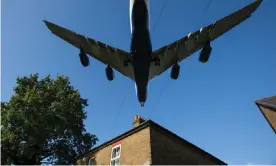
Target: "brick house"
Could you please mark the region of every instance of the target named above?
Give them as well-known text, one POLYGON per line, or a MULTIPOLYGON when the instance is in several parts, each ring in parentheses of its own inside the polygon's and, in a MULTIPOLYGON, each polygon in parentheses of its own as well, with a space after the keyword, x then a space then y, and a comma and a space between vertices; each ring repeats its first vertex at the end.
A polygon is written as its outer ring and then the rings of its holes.
POLYGON ((269 124, 275 133, 276 135, 276 96, 271 96, 273 97, 269 97, 261 99, 255 101, 255 103, 258 107, 265 118, 266 120, 269 124))
POLYGON ((134 121, 132 129, 104 143, 93 149, 83 156, 77 157, 77 164, 80 165, 141 165, 197 165, 227 165, 227 164, 196 146, 187 141, 161 126, 151 120, 145 120, 136 114, 134 121))

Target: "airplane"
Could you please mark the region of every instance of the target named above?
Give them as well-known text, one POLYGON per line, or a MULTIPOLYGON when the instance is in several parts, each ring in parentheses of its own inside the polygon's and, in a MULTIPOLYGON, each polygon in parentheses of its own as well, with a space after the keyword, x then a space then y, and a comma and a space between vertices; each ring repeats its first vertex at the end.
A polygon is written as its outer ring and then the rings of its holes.
POLYGON ((137 98, 143 108, 147 97, 149 81, 158 76, 171 67, 170 78, 177 81, 180 71, 180 67, 179 63, 194 53, 201 49, 199 60, 200 62, 205 63, 208 61, 212 50, 211 43, 213 41, 239 24, 251 17, 252 13, 257 9, 263 0, 256 0, 243 8, 229 15, 194 32, 191 32, 186 36, 174 42, 155 50, 152 50, 151 38, 149 28, 149 17, 150 15, 149 0, 129 0, 130 4, 129 8, 131 41, 129 52, 116 48, 104 43, 69 30, 45 20, 43 21, 52 33, 79 49, 79 55, 81 63, 86 68, 89 64, 89 59, 87 55, 89 55, 99 61, 106 65, 106 76, 109 81, 114 80, 114 73, 113 69, 117 70, 118 72, 134 81, 137 98))

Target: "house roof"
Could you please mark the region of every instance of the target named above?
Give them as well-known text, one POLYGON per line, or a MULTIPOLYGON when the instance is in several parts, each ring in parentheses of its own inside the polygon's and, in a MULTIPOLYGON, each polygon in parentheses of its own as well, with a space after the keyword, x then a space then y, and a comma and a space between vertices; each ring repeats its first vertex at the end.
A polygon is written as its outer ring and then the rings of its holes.
POLYGON ((193 149, 195 149, 203 154, 207 155, 205 156, 207 157, 214 161, 218 164, 222 165, 226 165, 228 164, 224 162, 212 155, 198 147, 184 139, 158 124, 151 120, 147 120, 143 122, 138 126, 133 128, 114 138, 108 141, 107 141, 100 145, 92 149, 84 155, 75 157, 78 159, 82 157, 85 157, 92 153, 104 148, 117 142, 118 141, 123 139, 146 128, 149 127, 155 127, 161 130, 166 134, 168 134, 174 137, 179 140, 187 146, 188 146, 193 149))
POLYGON ((273 127, 273 123, 276 123, 274 122, 267 117, 263 111, 264 111, 261 107, 261 106, 264 107, 269 108, 270 111, 274 111, 275 114, 276 112, 276 96, 270 96, 272 97, 267 97, 262 99, 256 100, 255 99, 255 103, 258 107, 260 111, 263 115, 268 123, 275 133, 276 135, 276 129, 274 125, 273 127))
POLYGON ((276 94, 275 96, 267 97, 262 99, 256 100, 255 99, 255 103, 258 105, 261 105, 267 107, 276 109, 276 94))

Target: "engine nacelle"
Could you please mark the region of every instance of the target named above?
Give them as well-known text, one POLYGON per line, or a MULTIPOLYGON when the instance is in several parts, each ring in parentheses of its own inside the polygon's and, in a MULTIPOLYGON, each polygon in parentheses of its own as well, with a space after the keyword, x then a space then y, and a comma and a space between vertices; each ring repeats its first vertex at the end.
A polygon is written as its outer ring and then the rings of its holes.
POLYGON ((171 78, 171 79, 176 80, 179 76, 180 71, 180 67, 177 63, 172 67, 171 72, 171 76, 170 74, 171 78))
POLYGON ((114 72, 112 68, 108 65, 106 68, 106 76, 109 81, 112 81, 114 78, 114 72))
POLYGON ((200 53, 199 61, 203 63, 206 63, 209 59, 212 49, 211 44, 210 46, 210 41, 208 41, 203 47, 201 52, 200 53))
POLYGON ((80 58, 81 64, 85 67, 87 67, 89 64, 89 59, 87 55, 85 53, 81 47, 79 56, 80 58))

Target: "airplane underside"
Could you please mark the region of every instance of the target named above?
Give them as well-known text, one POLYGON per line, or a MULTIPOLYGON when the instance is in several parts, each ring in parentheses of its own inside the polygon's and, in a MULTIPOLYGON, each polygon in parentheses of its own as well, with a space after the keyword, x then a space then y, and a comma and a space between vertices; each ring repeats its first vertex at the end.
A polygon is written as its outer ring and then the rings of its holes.
POLYGON ((147 6, 144 0, 135 0, 133 7, 131 18, 132 27, 133 27, 132 33, 131 48, 132 62, 134 73, 136 88, 136 93, 141 106, 144 106, 147 96, 147 90, 149 74, 151 60, 152 60, 151 56, 152 52, 152 47, 150 38, 150 34, 148 26, 148 11, 147 6))
POLYGON ((253 12, 257 9, 263 0, 256 0, 250 4, 231 14, 194 32, 191 32, 186 36, 174 42, 153 51, 151 43, 149 27, 149 0, 130 0, 130 24, 131 36, 132 34, 130 52, 127 52, 96 40, 74 32, 52 23, 45 20, 43 20, 52 33, 76 47, 80 50, 79 56, 82 65, 86 68, 89 64, 89 59, 88 55, 100 61, 106 65, 106 76, 109 81, 114 80, 114 73, 113 69, 117 70, 118 72, 134 81, 138 100, 143 107, 147 98, 148 82, 155 77, 160 75, 171 67, 171 73, 170 77, 174 80, 178 79, 180 71, 180 66, 178 63, 182 61, 194 53, 201 49, 199 57, 200 62, 205 63, 208 61, 212 51, 211 42, 241 23, 251 17, 253 12))

